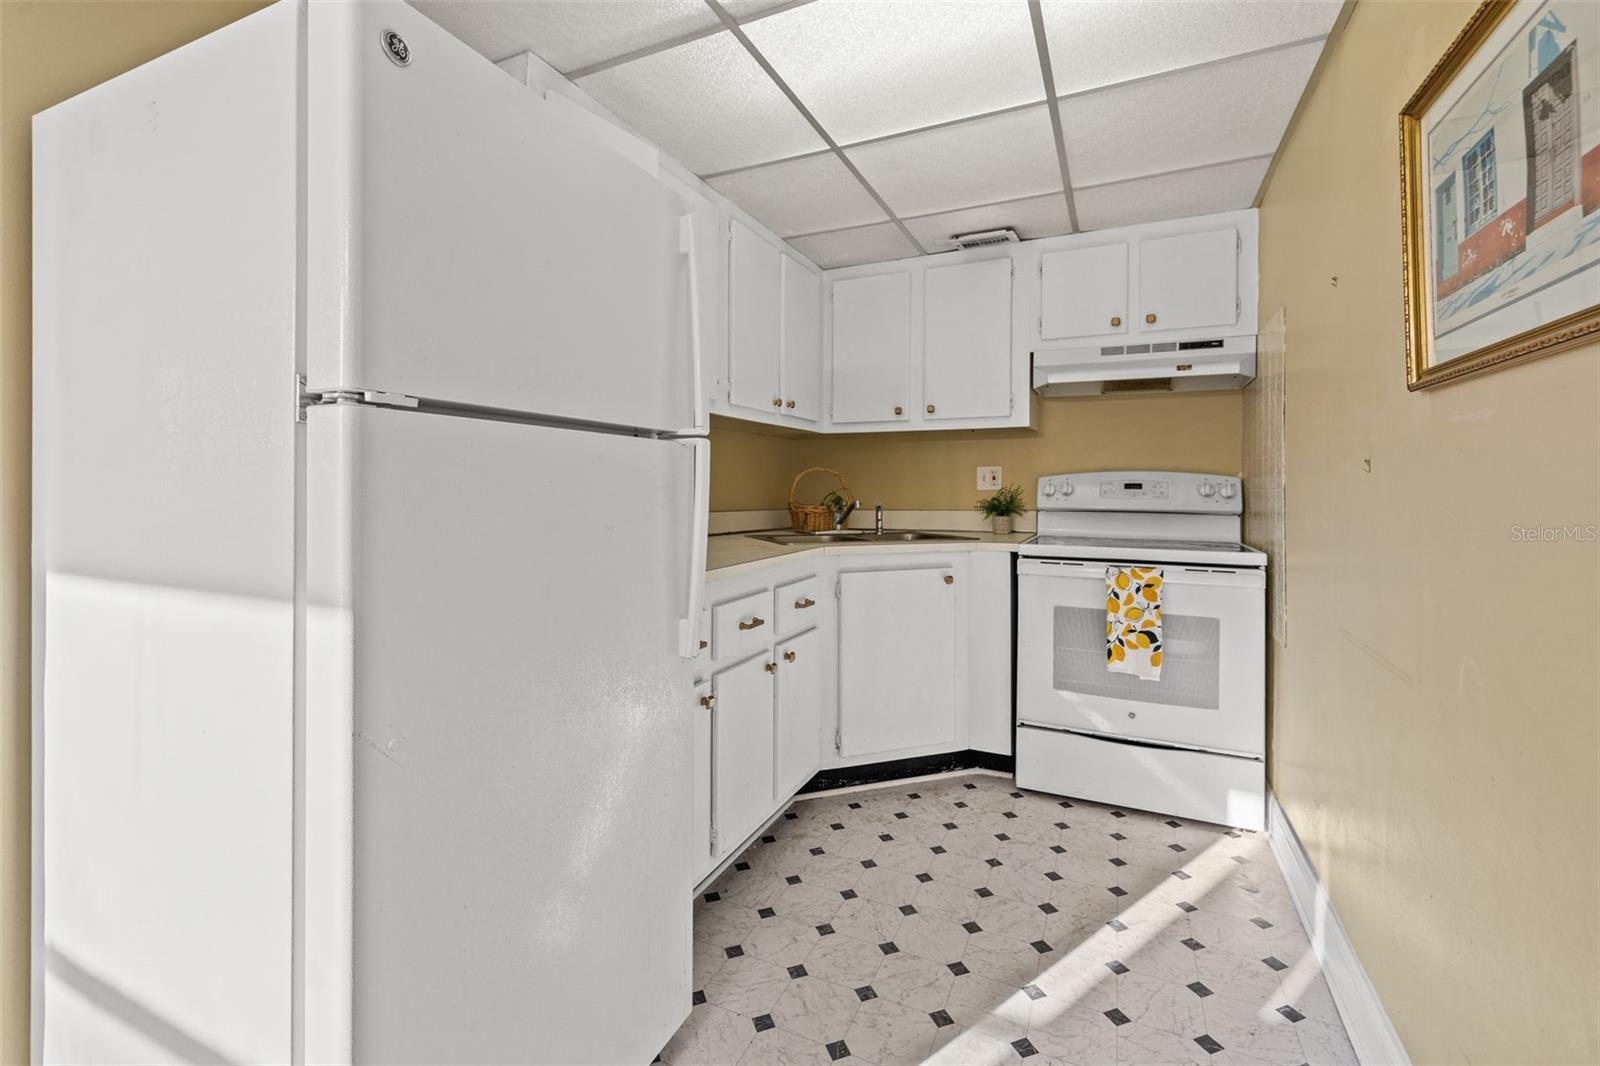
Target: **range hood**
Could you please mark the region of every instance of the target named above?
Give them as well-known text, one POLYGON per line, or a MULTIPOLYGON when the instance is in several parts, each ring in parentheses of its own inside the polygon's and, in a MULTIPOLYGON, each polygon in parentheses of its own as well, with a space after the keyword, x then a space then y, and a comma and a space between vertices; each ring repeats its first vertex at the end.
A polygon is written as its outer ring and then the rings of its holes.
POLYGON ((1252 336, 1039 350, 1034 353, 1033 389, 1044 397, 1085 396, 1134 392, 1169 392, 1240 389, 1254 378, 1256 370, 1256 337, 1252 336))

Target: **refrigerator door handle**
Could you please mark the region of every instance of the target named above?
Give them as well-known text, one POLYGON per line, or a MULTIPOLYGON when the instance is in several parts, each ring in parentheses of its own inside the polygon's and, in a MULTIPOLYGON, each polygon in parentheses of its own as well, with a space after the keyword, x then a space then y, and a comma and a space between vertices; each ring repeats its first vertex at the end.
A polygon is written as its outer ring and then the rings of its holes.
POLYGON ((687 257, 689 314, 691 348, 692 428, 683 431, 684 435, 705 435, 708 431, 707 399, 704 387, 703 350, 700 297, 698 241, 694 225, 695 219, 693 213, 680 216, 680 249, 687 257))
POLYGON ((691 540, 688 553, 689 567, 685 615, 680 621, 679 632, 680 656, 686 659, 695 659, 699 653, 698 627, 705 580, 709 511, 710 443, 704 438, 686 438, 681 441, 692 449, 693 477, 691 540))

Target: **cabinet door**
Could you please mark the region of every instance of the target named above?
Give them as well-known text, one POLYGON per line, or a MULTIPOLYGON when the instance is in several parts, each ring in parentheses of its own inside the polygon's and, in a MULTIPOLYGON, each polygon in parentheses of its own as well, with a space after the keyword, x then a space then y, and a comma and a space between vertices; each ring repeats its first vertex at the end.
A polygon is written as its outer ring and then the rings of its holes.
POLYGON ((1239 312, 1238 271, 1238 233, 1232 226, 1221 229, 1141 240, 1139 250, 1139 329, 1145 332, 1234 325, 1239 312))
POLYGON ((832 420, 836 423, 903 421, 909 412, 909 375, 911 332, 911 277, 903 272, 837 280, 833 285, 832 360, 832 420))
POLYGON ((840 574, 839 659, 841 754, 848 756, 883 753, 947 743, 955 738, 957 600, 954 571, 948 567, 850 572, 840 574))
POLYGON ((797 263, 791 256, 783 255, 782 260, 782 388, 785 414, 812 422, 817 420, 821 381, 822 325, 821 282, 818 277, 797 263))
POLYGON ((729 346, 730 404, 775 413, 782 408, 780 365, 781 353, 781 304, 782 300, 781 257, 779 251, 737 220, 730 222, 731 235, 729 265, 729 346))
POLYGON ((776 775, 773 799, 775 803, 784 801, 809 780, 819 764, 821 725, 821 663, 819 630, 813 629, 776 647, 776 737, 774 759, 776 775))
POLYGON ((924 323, 924 413, 926 419, 1005 417, 1012 411, 1011 333, 1012 307, 1011 297, 1012 261, 1007 258, 929 269, 925 276, 924 323))
POLYGON ((1045 254, 1041 257, 1041 338, 1047 340, 1121 333, 1127 331, 1129 278, 1127 266, 1128 247, 1124 242, 1090 247, 1072 248, 1045 254))
POLYGON ((715 705, 712 740, 714 793, 713 801, 719 848, 723 854, 743 841, 773 810, 773 664, 765 652, 714 676, 712 682, 715 705))
POLYGON ((693 743, 692 773, 693 777, 691 793, 693 809, 691 843, 691 887, 709 873, 717 858, 716 842, 713 837, 713 730, 716 711, 714 702, 708 703, 712 689, 709 682, 695 686, 690 709, 693 743))

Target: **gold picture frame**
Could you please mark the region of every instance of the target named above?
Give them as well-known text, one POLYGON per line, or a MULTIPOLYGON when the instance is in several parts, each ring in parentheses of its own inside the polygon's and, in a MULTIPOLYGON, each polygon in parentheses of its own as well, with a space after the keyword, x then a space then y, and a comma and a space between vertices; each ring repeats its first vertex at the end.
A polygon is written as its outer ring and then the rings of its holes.
MULTIPOLYGON (((1581 74, 1592 75, 1600 18, 1591 19, 1568 0, 1484 0, 1400 113, 1401 207, 1407 385, 1414 392, 1577 346, 1600 332, 1600 301, 1588 302, 1589 288, 1600 289, 1600 267, 1590 268, 1597 253, 1582 234, 1600 233, 1600 204, 1586 202, 1596 178, 1584 158, 1585 119, 1571 84, 1581 74), (1577 283, 1561 293, 1583 305, 1554 319, 1494 336, 1494 315, 1513 323, 1531 312, 1511 308, 1537 291, 1540 278, 1516 279, 1518 257, 1529 257, 1532 233, 1556 217, 1579 231, 1571 274, 1577 283), (1572 197, 1560 211, 1535 216, 1535 207, 1548 205, 1550 177, 1534 167, 1549 165, 1551 135, 1536 149, 1528 93, 1561 91, 1541 87, 1564 73, 1568 92, 1558 103, 1570 108, 1557 162, 1568 168, 1557 175, 1572 197), (1488 288, 1492 310, 1458 311, 1468 327, 1458 330, 1454 345, 1473 344, 1469 351, 1441 351, 1435 330, 1440 321, 1438 300, 1470 308, 1488 288), (1442 155, 1450 170, 1424 155, 1425 138, 1437 128, 1456 133, 1467 116, 1472 124, 1442 155), (1501 136, 1513 167, 1501 168, 1495 156, 1495 126, 1521 120, 1525 137, 1501 136), (1527 172, 1523 197, 1503 212, 1495 193, 1523 176, 1513 166, 1527 172), (1487 93, 1522 94, 1522 108, 1490 107, 1480 86, 1488 84, 1487 93), (1467 225, 1479 227, 1458 243, 1459 199, 1467 199, 1467 225), (1493 253, 1475 261, 1479 234, 1493 253), (1479 56, 1492 37, 1500 49, 1490 57, 1479 56), (1472 157, 1487 142, 1488 175, 1482 159, 1472 157), (1513 279, 1499 293, 1498 274, 1513 279), (1453 97, 1441 113, 1437 106, 1448 93, 1453 97), (1515 13, 1518 29, 1502 28, 1515 13), (1453 156, 1455 144, 1474 145, 1453 156), (1531 287, 1525 296, 1516 292, 1525 281, 1531 287), (1597 226, 1585 221, 1585 207, 1597 226), (1517 51, 1526 40, 1527 56, 1517 51)), ((1545 99, 1533 98, 1549 113, 1545 99)))

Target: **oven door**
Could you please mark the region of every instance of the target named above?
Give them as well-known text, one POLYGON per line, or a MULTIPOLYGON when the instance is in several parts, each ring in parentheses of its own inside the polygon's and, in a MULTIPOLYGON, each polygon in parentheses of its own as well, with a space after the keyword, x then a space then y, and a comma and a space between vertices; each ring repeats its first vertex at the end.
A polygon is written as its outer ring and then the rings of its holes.
POLYGON ((1162 614, 1165 655, 1159 681, 1108 671, 1105 658, 1106 560, 1023 558, 1018 561, 1017 714, 1018 723, 1257 757, 1264 756, 1264 571, 1260 569, 1165 564, 1162 614))

